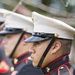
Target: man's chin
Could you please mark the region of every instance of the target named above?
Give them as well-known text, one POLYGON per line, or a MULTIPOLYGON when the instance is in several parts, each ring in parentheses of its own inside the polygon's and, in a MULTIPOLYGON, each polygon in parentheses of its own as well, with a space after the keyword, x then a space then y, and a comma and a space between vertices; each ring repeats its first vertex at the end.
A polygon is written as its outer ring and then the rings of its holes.
POLYGON ((7 52, 5 52, 5 55, 8 57, 11 55, 7 52))
POLYGON ((32 65, 35 67, 37 67, 37 64, 33 62, 32 61, 32 65))

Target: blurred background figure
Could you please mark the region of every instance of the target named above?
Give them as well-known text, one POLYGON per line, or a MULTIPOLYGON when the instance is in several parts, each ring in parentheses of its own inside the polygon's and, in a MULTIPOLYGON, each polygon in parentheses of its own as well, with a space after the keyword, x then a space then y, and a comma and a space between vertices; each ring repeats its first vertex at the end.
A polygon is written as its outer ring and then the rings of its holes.
MULTIPOLYGON (((11 61, 9 59, 5 54, 5 52, 4 47, 2 43, 3 37, 0 36, 0 75, 10 75, 10 68, 12 65, 11 61)), ((0 31, 3 29, 4 25, 5 24, 3 24, 5 20, 3 16, 3 13, 0 13, 0 31)))
POLYGON ((33 28, 34 26, 30 17, 28 17, 15 13, 11 11, 7 11, 10 12, 6 15, 5 20, 5 26, 1 32, 0 31, 0 35, 4 36, 4 38, 2 42, 4 44, 6 55, 10 57, 12 59, 13 67, 11 67, 11 75, 15 75, 13 74, 18 75, 42 75, 42 71, 41 70, 36 68, 32 66, 32 63, 30 59, 29 61, 29 57, 31 53, 30 54, 28 50, 32 45, 33 44, 24 43, 24 40, 30 37, 32 32, 33 32, 33 28))

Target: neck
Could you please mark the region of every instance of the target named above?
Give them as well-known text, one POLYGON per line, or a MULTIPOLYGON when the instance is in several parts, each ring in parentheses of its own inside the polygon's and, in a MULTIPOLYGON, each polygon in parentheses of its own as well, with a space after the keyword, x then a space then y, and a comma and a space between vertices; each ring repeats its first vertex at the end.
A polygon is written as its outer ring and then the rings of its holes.
POLYGON ((29 49, 25 48, 23 49, 19 50, 21 49, 17 50, 16 51, 13 56, 13 58, 16 57, 18 57, 22 55, 23 54, 28 52, 28 50, 29 49))

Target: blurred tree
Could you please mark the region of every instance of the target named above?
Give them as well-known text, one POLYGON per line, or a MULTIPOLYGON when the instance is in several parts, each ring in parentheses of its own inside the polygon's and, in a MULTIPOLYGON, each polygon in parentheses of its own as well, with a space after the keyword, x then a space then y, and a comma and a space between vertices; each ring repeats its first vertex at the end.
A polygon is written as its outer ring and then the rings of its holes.
POLYGON ((42 3, 48 6, 51 4, 51 0, 42 0, 42 3))

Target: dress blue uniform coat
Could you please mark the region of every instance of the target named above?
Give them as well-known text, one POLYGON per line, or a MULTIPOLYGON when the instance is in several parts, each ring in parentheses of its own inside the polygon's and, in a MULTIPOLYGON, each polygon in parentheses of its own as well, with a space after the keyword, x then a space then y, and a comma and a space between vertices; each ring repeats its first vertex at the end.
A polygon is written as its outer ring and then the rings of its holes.
POLYGON ((29 55, 30 57, 30 52, 29 54, 28 52, 24 54, 17 58, 16 59, 19 61, 15 64, 14 63, 15 59, 14 61, 15 57, 13 60, 14 70, 15 71, 12 71, 11 75, 44 75, 42 71, 41 70, 41 69, 33 67, 32 64, 31 60, 28 60, 29 55))
POLYGON ((65 56, 62 56, 59 58, 55 60, 46 66, 47 67, 42 68, 42 70, 44 74, 45 75, 75 75, 75 71, 74 66, 72 66, 70 61, 69 60, 69 56, 67 55, 63 55, 65 56))
POLYGON ((1 41, 0 44, 0 75, 10 75, 10 68, 12 65, 12 64, 9 58, 7 57, 6 57, 4 49, 4 46, 3 48, 1 41))

